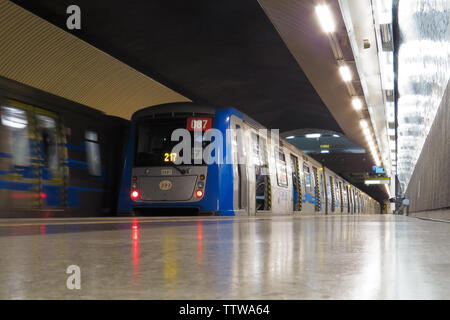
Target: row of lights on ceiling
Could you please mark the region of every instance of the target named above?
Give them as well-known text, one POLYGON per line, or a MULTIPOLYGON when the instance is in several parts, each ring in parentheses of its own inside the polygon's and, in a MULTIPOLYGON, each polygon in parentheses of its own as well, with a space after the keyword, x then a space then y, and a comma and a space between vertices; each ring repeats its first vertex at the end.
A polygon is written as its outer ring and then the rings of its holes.
MULTIPOLYGON (((307 138, 319 138, 323 135, 320 133, 308 133, 310 134, 305 134, 304 137, 307 138)), ((287 136, 286 139, 293 139, 296 137, 294 136, 287 136)), ((332 134, 333 137, 338 137, 336 138, 341 137, 337 134, 332 134)))
MULTIPOLYGON (((315 9, 319 21, 322 28, 325 33, 333 33, 336 28, 335 22, 328 5, 324 3, 317 5, 315 9)), ((365 120, 360 120, 360 125, 366 138, 367 142, 376 165, 379 166, 381 165, 375 143, 372 137, 372 134, 367 121, 365 120)), ((350 82, 353 77, 350 68, 346 65, 342 64, 339 68, 339 72, 344 82, 350 82)), ((354 109, 358 111, 362 110, 363 105, 361 99, 355 96, 352 99, 352 105, 354 109)))

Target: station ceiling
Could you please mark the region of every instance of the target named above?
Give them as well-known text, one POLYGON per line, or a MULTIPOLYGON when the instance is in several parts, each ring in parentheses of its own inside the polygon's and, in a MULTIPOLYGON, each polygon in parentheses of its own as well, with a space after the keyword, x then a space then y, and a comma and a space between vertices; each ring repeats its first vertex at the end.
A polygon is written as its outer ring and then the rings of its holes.
POLYGON ((304 127, 321 128, 342 132, 341 128, 330 113, 257 1, 223 0, 215 1, 205 0, 187 1, 183 0, 139 1, 127 1, 126 5, 104 0, 95 1, 51 0, 23 1, 16 0, 15 3, 105 52, 193 101, 210 103, 219 106, 233 106, 245 112, 269 128, 279 128, 281 132, 304 127), (66 27, 66 7, 76 3, 81 9, 81 30, 69 31, 66 27))

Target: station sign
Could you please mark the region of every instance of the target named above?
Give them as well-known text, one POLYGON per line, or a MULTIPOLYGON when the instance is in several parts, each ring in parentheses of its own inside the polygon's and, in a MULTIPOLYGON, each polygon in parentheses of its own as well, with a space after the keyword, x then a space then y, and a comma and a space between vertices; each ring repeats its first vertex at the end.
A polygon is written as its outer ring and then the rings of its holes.
POLYGON ((375 177, 373 178, 364 178, 364 184, 369 185, 390 184, 390 177, 375 177))
POLYGON ((384 168, 375 166, 372 166, 373 173, 374 171, 377 174, 384 174, 386 173, 384 168))

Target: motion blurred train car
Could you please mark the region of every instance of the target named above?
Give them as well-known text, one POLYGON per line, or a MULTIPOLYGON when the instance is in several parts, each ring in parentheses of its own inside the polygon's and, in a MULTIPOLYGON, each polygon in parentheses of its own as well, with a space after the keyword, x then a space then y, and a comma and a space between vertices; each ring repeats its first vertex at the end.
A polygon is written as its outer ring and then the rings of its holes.
POLYGON ((284 140, 271 135, 271 132, 249 117, 234 108, 218 109, 191 103, 173 103, 142 109, 133 115, 131 125, 122 180, 118 209, 118 213, 135 213, 172 214, 178 211, 186 210, 190 213, 202 213, 224 215, 239 215, 320 213, 324 214, 363 213, 379 213, 379 203, 312 158, 284 140), (178 129, 188 130, 188 141, 189 156, 184 157, 184 150, 176 151, 178 142, 172 140, 172 134, 178 129), (207 148, 218 139, 223 141, 219 149, 207 148), (211 138, 211 130, 221 133, 222 138, 217 137, 211 138), (194 155, 200 146, 200 159, 194 155), (182 163, 175 161, 181 158, 190 160, 182 163), (216 161, 207 161, 214 157, 216 161))
POLYGON ((0 78, 0 217, 33 217, 88 216, 110 215, 115 214, 120 172, 122 167, 124 142, 121 142, 126 135, 129 122, 119 118, 108 116, 101 112, 4 78, 0 78))

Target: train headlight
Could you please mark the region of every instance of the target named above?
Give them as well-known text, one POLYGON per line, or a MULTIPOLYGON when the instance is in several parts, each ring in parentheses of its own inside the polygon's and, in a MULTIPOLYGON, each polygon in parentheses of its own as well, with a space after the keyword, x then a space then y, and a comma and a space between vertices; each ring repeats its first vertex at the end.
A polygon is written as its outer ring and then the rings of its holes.
POLYGON ((198 185, 198 188, 202 189, 204 186, 204 182, 203 181, 199 181, 197 185, 198 185))
POLYGON ((138 190, 133 190, 130 195, 131 199, 135 200, 138 199, 140 194, 138 190))
POLYGON ((137 185, 134 181, 131 185, 132 190, 133 189, 137 189, 137 185))

